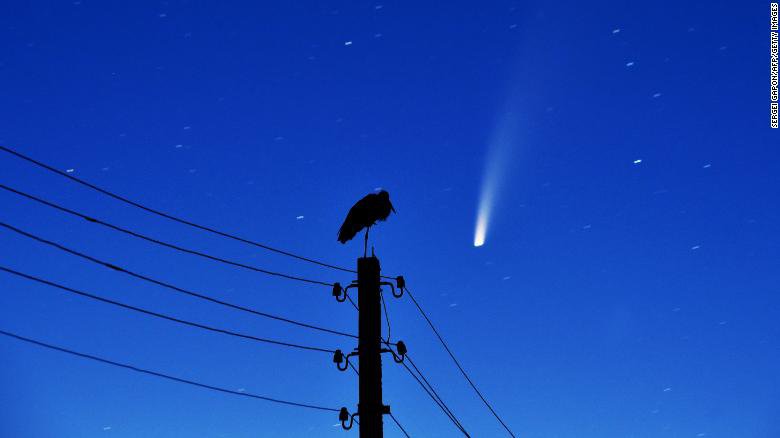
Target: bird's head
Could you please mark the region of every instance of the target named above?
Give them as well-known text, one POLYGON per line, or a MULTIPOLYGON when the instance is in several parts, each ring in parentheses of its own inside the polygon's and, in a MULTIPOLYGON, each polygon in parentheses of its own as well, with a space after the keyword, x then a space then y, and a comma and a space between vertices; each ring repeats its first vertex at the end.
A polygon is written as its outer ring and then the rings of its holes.
POLYGON ((386 202, 389 204, 391 209, 393 213, 397 213, 396 212, 389 198, 389 193, 385 190, 381 190, 377 195, 380 199, 381 201, 386 202))

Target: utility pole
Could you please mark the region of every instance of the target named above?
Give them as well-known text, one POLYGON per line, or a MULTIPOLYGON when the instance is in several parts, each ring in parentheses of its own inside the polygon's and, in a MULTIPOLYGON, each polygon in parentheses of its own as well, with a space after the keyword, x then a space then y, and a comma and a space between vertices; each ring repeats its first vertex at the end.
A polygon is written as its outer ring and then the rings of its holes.
POLYGON ((360 362, 358 411, 360 420, 360 438, 383 438, 383 414, 390 411, 382 402, 382 368, 380 339, 381 335, 380 269, 379 259, 373 256, 359 258, 357 267, 358 285, 359 330, 358 351, 360 362))
POLYGON ((358 356, 360 361, 359 378, 359 398, 357 412, 350 414, 346 407, 342 407, 339 412, 339 420, 344 430, 352 429, 355 415, 360 418, 360 438, 383 438, 383 415, 390 414, 390 407, 382 403, 382 353, 391 353, 395 363, 403 363, 408 348, 401 339, 394 343, 381 339, 382 285, 391 287, 393 296, 398 299, 402 296, 405 285, 403 276, 396 277, 396 284, 381 281, 379 261, 371 251, 373 256, 358 258, 357 280, 343 289, 339 283, 333 284, 333 295, 340 303, 350 299, 347 294, 349 289, 358 287, 358 347, 346 356, 341 349, 334 351, 333 361, 340 371, 345 371, 351 366, 350 357, 358 356), (383 342, 388 348, 382 348, 383 342))

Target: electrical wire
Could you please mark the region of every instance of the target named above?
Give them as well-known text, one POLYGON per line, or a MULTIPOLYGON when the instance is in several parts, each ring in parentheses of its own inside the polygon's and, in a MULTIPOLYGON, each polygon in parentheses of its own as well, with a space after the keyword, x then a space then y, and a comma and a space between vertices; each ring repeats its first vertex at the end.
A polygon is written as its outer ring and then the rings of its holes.
POLYGON ((344 292, 346 297, 355 309, 357 311, 359 311, 359 307, 357 305, 353 300, 348 294, 346 291, 344 292))
POLYGON ((428 324, 455 364, 470 385, 493 415, 500 423, 509 434, 510 436, 515 437, 514 433, 509 428, 506 424, 500 417, 478 389, 461 365, 441 335, 415 298, 408 288, 404 288, 405 291, 428 324))
POLYGON ((4 330, 0 330, 0 335, 6 336, 21 341, 64 353, 102 363, 107 364, 141 373, 158 377, 202 388, 224 393, 282 404, 299 407, 332 412, 339 412, 339 409, 326 407, 304 403, 295 402, 268 397, 245 392, 237 391, 185 379, 157 372, 87 354, 71 350, 18 335, 4 330))
POLYGON ((203 225, 151 208, 90 183, 58 169, 29 157, 9 148, 0 145, 0 150, 10 154, 56 174, 62 176, 91 189, 127 204, 156 215, 194 228, 244 243, 293 258, 336 270, 346 272, 357 273, 354 270, 333 265, 276 248, 214 228, 203 225))
MULTIPOLYGON (((344 268, 301 256, 206 226, 148 207, 102 188, 1 145, 1 150, 115 199, 148 212, 182 224, 241 242, 304 261, 345 272, 355 273, 355 270, 344 268)), ((252 266, 224 259, 157 240, 123 228, 110 224, 0 184, 0 188, 28 198, 43 204, 107 227, 169 248, 235 266, 267 274, 310 283, 332 286, 334 284, 266 270, 252 266)), ((515 436, 481 393, 460 364, 438 331, 409 290, 405 288, 413 302, 435 334, 462 374, 489 410, 511 436, 515 436)), ((4 271, 14 273, 52 285, 55 284, 0 267, 4 271)), ((90 297, 128 308, 132 307, 94 296, 90 297)), ((136 308, 132 309, 151 314, 155 313, 136 308)), ((71 292, 90 295, 66 288, 71 292)), ((292 344, 279 343, 283 345, 302 347, 292 344)), ((172 320, 185 323, 184 321, 166 317, 172 320)), ((321 351, 333 352, 333 350, 317 349, 321 351)), ((381 276, 387 280, 395 277, 381 276)), ((201 326, 205 328, 220 331, 222 330, 201 326)), ((357 307, 350 297, 351 305, 357 307)), ((388 320, 388 338, 389 334, 389 318, 388 320)), ((127 272, 119 267, 120 271, 127 272)), ((385 306, 385 312, 387 317, 387 310, 385 306)), ((163 317, 164 315, 154 314, 163 317)))
POLYGON ((389 415, 393 421, 394 421, 397 426, 407 438, 411 438, 405 429, 392 413, 389 413, 389 415))
MULTIPOLYGON (((417 367, 413 365, 415 369, 430 387, 430 391, 426 386, 404 362, 400 362, 406 370, 417 382, 422 388, 431 398, 434 402, 453 423, 464 435, 468 437, 470 436, 462 425, 449 408, 440 397, 417 367)), ((380 287, 380 298, 384 307, 386 320, 388 321, 388 336, 389 334, 389 318, 383 295, 380 287)), ((381 342, 388 346, 397 345, 396 343, 392 343, 380 337, 381 342)), ((350 297, 350 302, 352 302, 355 309, 359 311, 359 310, 350 297)), ((358 370, 352 367, 354 372, 359 375, 358 370)))
POLYGON ((71 293, 126 309, 131 310, 151 316, 210 331, 264 343, 268 343, 283 346, 327 353, 335 353, 335 350, 297 344, 252 336, 189 321, 144 309, 85 292, 78 290, 27 274, 2 266, 0 266, 0 271, 66 291, 71 293))
MULTIPOLYGON (((454 415, 436 393, 435 397, 405 364, 403 364, 405 368, 410 374, 426 392, 456 426, 459 429, 468 437, 468 434, 454 415)), ((409 438, 409 435, 405 429, 393 415, 391 412, 389 414, 391 418, 406 437, 409 438)), ((348 364, 355 374, 359 376, 359 371, 352 363, 348 361, 348 364)), ((395 345, 385 340, 380 338, 380 341, 388 346, 395 345)), ((415 365, 415 368, 423 379, 425 379, 421 372, 420 372, 415 365)), ((425 381, 430 386, 426 379, 425 381)))
POLYGON ((307 328, 329 333, 357 339, 358 336, 340 331, 324 328, 256 310, 240 305, 234 304, 176 286, 156 279, 139 274, 117 265, 88 255, 20 229, 6 223, 0 222, 0 226, 26 237, 39 242, 53 247, 70 254, 116 271, 121 272, 138 279, 190 296, 237 310, 307 328))
POLYGON ((401 364, 407 371, 417 382, 421 387, 431 398, 442 411, 453 423, 466 437, 470 437, 470 436, 457 419, 450 413, 449 409, 444 406, 430 391, 423 383, 420 378, 415 375, 405 362, 401 362, 401 364))
MULTIPOLYGON (((419 368, 414 364, 407 352, 404 358, 409 361, 409 362, 420 377, 422 381, 409 369, 403 361, 401 362, 404 367, 421 386, 423 389, 433 400, 459 429, 465 434, 467 433, 462 425, 450 408, 449 408, 430 383, 419 368)), ((379 340, 387 346, 394 345, 383 339, 379 340)))
POLYGON ((359 376, 359 372, 358 370, 351 362, 347 361, 348 364, 356 374, 357 375, 359 376))
POLYGON ((462 425, 452 411, 446 404, 438 393, 422 372, 416 365, 409 355, 408 353, 404 356, 409 362, 420 377, 430 390, 433 395, 440 401, 444 409, 453 417, 457 424, 463 427, 462 425))
POLYGON ((218 257, 202 252, 182 247, 147 236, 128 229, 123 228, 95 218, 24 192, 14 189, 3 184, 0 184, 0 189, 13 193, 61 211, 81 218, 90 222, 98 224, 116 231, 165 247, 225 264, 250 270, 252 271, 303 282, 327 286, 333 286, 333 283, 319 281, 272 271, 218 257))
MULTIPOLYGON (((387 414, 390 416, 397 426, 407 438, 411 438, 410 437, 406 430, 394 416, 391 412, 387 414)), ((348 364, 356 374, 357 375, 359 376, 359 373, 357 369, 349 362, 348 363, 348 364)), ((356 419, 355 421, 359 426, 359 421, 358 423, 356 419)))
POLYGON ((388 343, 390 342, 391 338, 390 336, 391 332, 391 326, 387 308, 386 303, 382 289, 380 287, 380 300, 381 300, 384 311, 386 324, 387 326, 387 336, 386 338, 388 343))

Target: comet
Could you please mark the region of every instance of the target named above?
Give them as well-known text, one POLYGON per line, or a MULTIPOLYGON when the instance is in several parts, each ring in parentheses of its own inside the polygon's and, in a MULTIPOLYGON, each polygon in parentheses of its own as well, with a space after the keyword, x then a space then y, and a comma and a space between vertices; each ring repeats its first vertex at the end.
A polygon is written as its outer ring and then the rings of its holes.
POLYGON ((481 203, 478 212, 477 220, 474 239, 474 243, 473 243, 475 247, 480 247, 484 245, 487 231, 488 212, 486 206, 481 203))
POLYGON ((483 178, 477 210, 477 215, 473 243, 474 247, 482 247, 486 241, 489 227, 493 212, 503 187, 506 173, 506 168, 510 158, 516 136, 515 129, 516 118, 514 113, 507 111, 498 123, 488 146, 483 178))

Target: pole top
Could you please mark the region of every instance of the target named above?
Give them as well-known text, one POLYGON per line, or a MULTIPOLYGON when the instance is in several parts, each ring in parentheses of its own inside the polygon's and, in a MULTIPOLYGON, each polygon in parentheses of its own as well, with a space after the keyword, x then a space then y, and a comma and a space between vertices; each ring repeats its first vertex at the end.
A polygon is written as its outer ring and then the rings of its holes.
POLYGON ((380 266, 379 259, 372 255, 373 256, 367 257, 362 257, 358 258, 358 269, 374 269, 379 270, 380 266))

